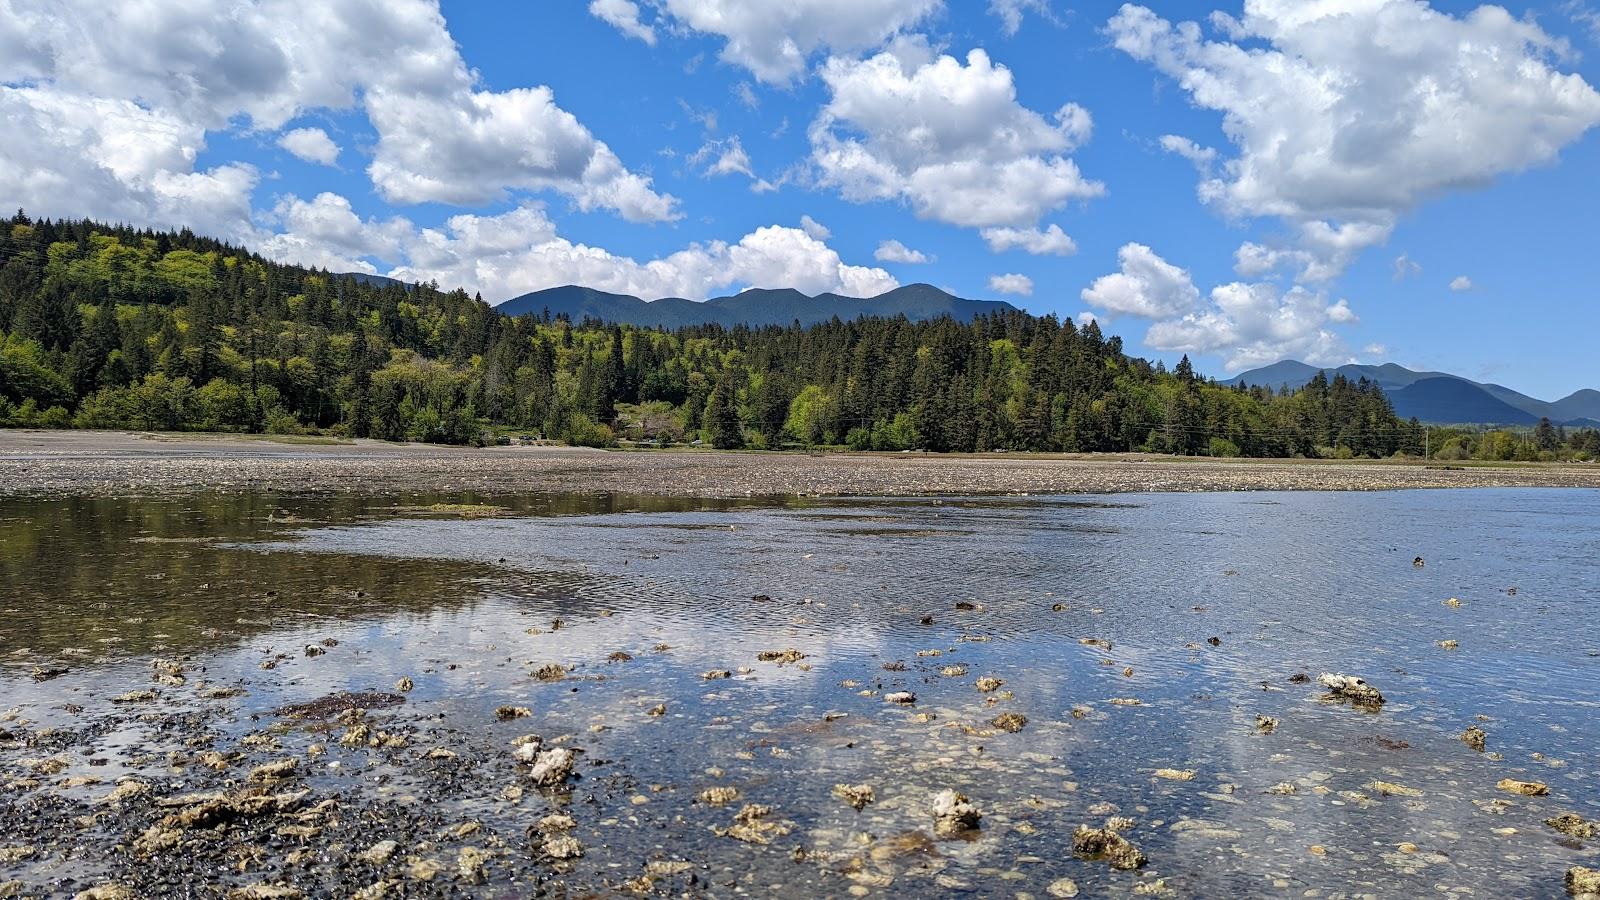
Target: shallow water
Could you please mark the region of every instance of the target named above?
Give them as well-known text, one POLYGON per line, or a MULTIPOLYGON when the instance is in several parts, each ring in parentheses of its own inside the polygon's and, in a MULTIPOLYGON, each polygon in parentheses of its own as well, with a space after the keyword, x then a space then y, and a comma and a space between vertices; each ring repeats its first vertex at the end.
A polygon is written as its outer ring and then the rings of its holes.
POLYGON ((692 866, 647 887, 661 893, 1041 896, 1068 877, 1087 895, 1143 890, 1178 895, 1558 896, 1569 865, 1600 865, 1600 841, 1581 841, 1542 824, 1562 811, 1600 820, 1600 491, 1486 490, 1357 494, 1177 494, 1063 498, 739 503, 616 497, 531 497, 515 501, 436 497, 363 501, 216 494, 169 501, 65 500, 0 503, 0 710, 17 709, 0 750, 9 838, 0 838, 0 874, 43 894, 110 880, 159 886, 164 871, 196 891, 275 880, 339 894, 388 877, 419 894, 611 891, 664 859, 692 866), (240 782, 251 766, 289 756, 304 761, 295 783, 337 800, 344 822, 298 842, 261 834, 193 836, 189 854, 250 861, 206 867, 203 886, 182 864, 117 849, 167 811, 139 806, 84 821, 119 777, 147 780, 155 797, 240 782), (290 718, 280 708, 343 691, 389 691, 402 676, 415 681, 403 704, 370 711, 367 723, 405 736, 404 748, 341 748, 342 726, 290 718), (512 738, 531 733, 581 749, 577 782, 536 790, 510 755, 512 738), (1122 815, 1150 863, 1132 873, 1072 854, 1072 829, 1122 815), (1380 712, 1359 711, 1289 677, 1331 671, 1364 676, 1388 697, 1380 712), (943 787, 962 791, 985 816, 976 834, 934 840, 929 798, 943 787), (555 810, 571 814, 585 855, 567 862, 541 858, 525 829, 555 810), (761 847, 720 835, 743 803, 769 804, 788 831, 761 847), (111 704, 123 691, 151 687, 151 658, 180 659, 189 681, 144 704, 111 704), (468 844, 490 849, 485 886, 454 878, 455 857, 468 844), (391 836, 402 844, 389 869, 343 860, 391 836), (829 793, 835 783, 873 784, 877 801, 858 812, 829 793), (188 759, 202 748, 246 754, 218 775, 188 759), (1550 796, 1529 798, 1495 789, 1503 777, 1548 783, 1550 796), (406 859, 445 863, 433 881, 407 880, 406 859), (741 796, 727 807, 699 801, 701 791, 726 785, 741 796), (757 661, 758 652, 794 648, 806 657, 785 665, 757 661), (55 754, 66 767, 41 777, 23 761, 55 754), (1458 739, 1474 723, 1489 734, 1485 754, 1458 739), (1005 711, 1028 717, 1018 734, 989 724, 1005 711), (201 684, 243 687, 240 697, 204 699, 201 684), (548 662, 569 668, 557 682, 531 677, 548 662), (528 718, 496 720, 503 705, 528 707, 528 718), (883 694, 907 689, 915 705, 888 704, 883 694), (4 847, 27 844, 35 853, 6 862, 4 847), (1157 769, 1194 771, 1188 782, 1156 777, 1157 769), (1002 678, 1002 689, 980 693, 978 676, 1002 678), (1255 727, 1258 714, 1280 720, 1270 735, 1255 727))

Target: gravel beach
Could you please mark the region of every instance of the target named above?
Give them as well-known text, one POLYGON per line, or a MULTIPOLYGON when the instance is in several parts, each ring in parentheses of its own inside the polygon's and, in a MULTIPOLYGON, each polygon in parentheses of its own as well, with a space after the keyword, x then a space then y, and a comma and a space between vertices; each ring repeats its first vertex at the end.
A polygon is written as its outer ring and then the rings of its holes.
POLYGON ((1276 490, 1374 490, 1482 487, 1600 487, 1600 465, 1438 465, 1290 460, 1212 460, 1116 455, 1067 456, 804 453, 740 453, 699 450, 631 452, 558 447, 458 448, 363 441, 328 443, 238 436, 0 430, 0 496, 142 495, 204 490, 387 494, 462 492, 492 495, 544 492, 589 492, 708 497, 802 495, 889 496, 934 494, 1093 493, 1276 490))

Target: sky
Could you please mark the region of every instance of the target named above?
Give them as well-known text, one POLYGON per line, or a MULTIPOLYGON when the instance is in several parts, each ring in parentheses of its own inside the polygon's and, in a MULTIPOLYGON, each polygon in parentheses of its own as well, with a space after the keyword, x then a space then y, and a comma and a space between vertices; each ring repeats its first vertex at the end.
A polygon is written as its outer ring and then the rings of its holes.
POLYGON ((967 298, 1006 300, 1031 312, 1100 323, 1133 353, 1173 363, 1184 354, 1218 377, 1288 357, 1319 364, 1395 362, 1498 382, 1548 400, 1600 383, 1594 349, 1600 330, 1600 127, 1600 0, 1555 0, 1499 6, 1424 0, 1238 0, 1128 3, 1038 0, 194 0, 0 0, 0 208, 211 233, 284 261, 461 286, 491 302, 570 282, 636 296, 705 299, 756 286, 866 296, 922 281, 967 298))

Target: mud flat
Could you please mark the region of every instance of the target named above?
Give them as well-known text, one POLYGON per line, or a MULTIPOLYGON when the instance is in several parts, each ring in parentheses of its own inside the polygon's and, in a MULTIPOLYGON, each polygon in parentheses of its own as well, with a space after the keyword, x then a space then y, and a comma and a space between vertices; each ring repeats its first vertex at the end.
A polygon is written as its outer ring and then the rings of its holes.
POLYGON ((673 498, 593 515, 614 499, 445 501, 228 492, 137 498, 10 498, 0 501, 0 897, 134 897, 795 896, 1587 896, 1599 875, 1600 638, 1591 626, 1600 601, 1600 492, 1515 490, 713 501, 673 498))
POLYGON ((0 430, 0 496, 141 495, 200 490, 383 494, 453 491, 492 495, 593 492, 692 497, 811 496, 900 496, 957 494, 1266 491, 1366 491, 1423 488, 1512 487, 1600 487, 1600 465, 1425 465, 1404 463, 1186 459, 1121 455, 1021 455, 732 453, 701 450, 627 452, 555 447, 457 448, 364 441, 342 442, 233 436, 0 430))

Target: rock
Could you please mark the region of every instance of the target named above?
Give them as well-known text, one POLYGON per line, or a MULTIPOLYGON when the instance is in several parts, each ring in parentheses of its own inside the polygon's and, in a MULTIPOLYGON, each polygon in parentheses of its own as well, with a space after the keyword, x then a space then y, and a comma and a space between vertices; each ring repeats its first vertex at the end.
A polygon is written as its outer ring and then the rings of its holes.
POLYGON ((475 885, 484 883, 487 879, 487 861, 490 855, 477 847, 463 847, 459 852, 456 865, 458 878, 466 883, 475 885))
POLYGON ((945 789, 934 795, 930 804, 935 822, 935 834, 944 837, 960 834, 978 828, 982 815, 969 801, 967 797, 951 789, 945 789))
POLYGON ((907 691, 900 691, 883 695, 886 702, 902 705, 910 705, 916 703, 916 697, 914 693, 907 691))
POLYGON ((1156 769, 1154 775, 1159 778, 1170 780, 1187 782, 1193 780, 1196 774, 1195 770, 1179 770, 1168 768, 1156 769))
POLYGON ((1425 561, 1423 557, 1419 556, 1413 560, 1413 564, 1415 568, 1423 568, 1425 565, 1425 561))
POLYGON ((944 667, 941 671, 941 675, 945 677, 961 677, 968 674, 968 667, 964 665, 952 665, 944 667))
POLYGON ((706 680, 718 680, 731 678, 733 674, 730 670, 710 670, 702 673, 702 678, 706 680))
POLYGON ((526 707, 507 705, 499 706, 495 711, 495 715, 498 720, 504 721, 531 716, 531 710, 526 707))
POLYGON ((835 784, 832 790, 832 794, 859 811, 869 804, 875 802, 875 791, 871 785, 863 784, 854 785, 844 784, 835 784))
POLYGON ((436 860, 418 858, 411 861, 407 868, 407 876, 413 880, 431 882, 445 867, 436 860))
POLYGON ((399 846, 395 840, 385 840, 377 843, 367 850, 360 853, 357 858, 364 862, 374 865, 381 865, 388 862, 392 858, 399 846))
POLYGON ((576 755, 570 748, 558 747, 538 753, 529 775, 537 786, 552 786, 564 782, 572 775, 576 755))
POLYGON ((990 724, 994 727, 1005 732, 1014 733, 1021 731, 1026 726, 1028 719, 1024 715, 1013 712, 1008 712, 995 717, 990 724))
POLYGON ((1574 866, 1566 871, 1565 882, 1567 892, 1574 897, 1600 896, 1600 870, 1574 866))
POLYGON ((147 702, 155 700, 158 696, 156 692, 151 690, 136 690, 127 692, 116 697, 112 698, 111 702, 121 704, 147 702))
POLYGON ((625 662, 633 660, 634 656, 624 651, 615 651, 608 656, 608 661, 613 662, 625 662))
POLYGON ((1274 733, 1281 721, 1274 717, 1257 714, 1255 721, 1255 727, 1257 731, 1263 734, 1270 734, 1274 733))
POLYGON ((547 839, 542 847, 544 854, 552 859, 561 860, 568 860, 581 857, 585 851, 582 845, 576 838, 565 835, 558 835, 547 839))
POLYGON ((1573 837, 1581 839, 1590 839, 1600 836, 1600 825, 1587 821, 1577 814, 1571 813, 1565 813, 1544 821, 1547 826, 1573 837))
POLYGON ((228 891, 226 895, 227 900, 299 900, 305 896, 301 890, 292 886, 267 884, 263 883, 236 888, 228 891))
POLYGON ((664 704, 658 704, 647 710, 647 716, 654 718, 662 717, 666 715, 667 709, 666 705, 664 704))
POLYGON ((697 799, 702 803, 713 806, 723 806, 737 801, 740 797, 740 793, 737 788, 725 786, 719 786, 706 789, 699 794, 697 799))
POLYGON ((1304 673, 1296 673, 1288 679, 1290 683, 1299 684, 1310 683, 1310 676, 1304 673))
POLYGON ((1449 651, 1453 651, 1459 649, 1459 642, 1453 639, 1439 640, 1436 644, 1441 648, 1449 651))
POLYGON ((980 692, 987 693, 995 692, 1006 683, 1001 679, 990 676, 984 676, 977 679, 975 685, 980 692))
POLYGON ((410 692, 414 687, 414 681, 409 677, 402 677, 395 683, 395 690, 402 693, 410 692))
POLYGON ((762 651, 757 654, 757 660, 765 662, 775 662, 779 664, 794 663, 806 658, 806 654, 793 648, 780 651, 762 651))
POLYGON ((513 740, 513 747, 512 756, 522 762, 532 763, 542 748, 542 737, 530 734, 521 736, 513 740))
POLYGON ((304 649, 304 655, 307 657, 316 657, 326 654, 326 649, 316 644, 307 644, 304 649))
POLYGON ((1057 898, 1076 898, 1079 894, 1079 888, 1072 878, 1061 878, 1052 882, 1046 889, 1049 896, 1057 898))
POLYGON ((548 682, 561 681, 566 675, 568 670, 564 666, 554 663, 548 663, 538 668, 533 674, 533 677, 541 681, 548 682))
POLYGON ((1298 790, 1296 785, 1291 782, 1281 782, 1267 789, 1266 793, 1275 795, 1290 796, 1295 795, 1298 790))
POLYGON ((1108 652, 1113 649, 1113 644, 1110 640, 1095 638, 1083 638, 1078 641, 1082 645, 1095 647, 1108 652))
MULTIPOLYGON (((85 890, 74 895, 74 900, 136 900, 137 896, 132 890, 120 884, 108 883, 85 890)), ((1569 883, 1572 875, 1569 871, 1569 883)))
POLYGON ((250 771, 247 778, 248 782, 255 784, 269 783, 289 777, 295 773, 298 767, 298 759, 288 758, 258 766, 250 771))
POLYGON ((1073 848, 1076 853, 1094 859, 1106 860, 1113 868, 1121 870, 1134 870, 1146 864, 1147 858, 1138 848, 1120 834, 1107 828, 1092 828, 1080 825, 1073 834, 1073 848))
POLYGON ((569 815, 556 813, 548 815, 539 820, 534 826, 539 832, 557 832, 571 830, 576 827, 576 821, 569 815))
POLYGON ((437 747, 429 750, 424 754, 423 758, 427 760, 442 761, 448 761, 458 758, 458 754, 444 747, 437 747))
POLYGON ((1480 752, 1485 752, 1487 733, 1476 725, 1467 727, 1460 737, 1461 741, 1474 750, 1480 752))
POLYGON ((1526 782, 1507 778, 1499 781, 1496 786, 1500 790, 1529 797, 1546 796, 1549 792, 1548 786, 1544 783, 1534 782, 1526 782))
POLYGON ((1318 676, 1318 682, 1328 689, 1331 697, 1347 701, 1356 707, 1375 710, 1382 706, 1386 701, 1382 694, 1374 687, 1358 677, 1335 673, 1324 673, 1318 676))
POLYGON ((1372 781, 1370 787, 1381 795, 1388 796, 1418 797, 1423 796, 1423 791, 1399 784, 1383 781, 1372 781))
POLYGON ((65 667, 35 667, 32 671, 31 676, 34 681, 39 682, 45 682, 67 674, 69 669, 65 667))
POLYGON ((772 806, 757 804, 747 804, 735 815, 734 824, 726 829, 713 829, 717 835, 730 837, 748 843, 759 845, 769 845, 773 839, 790 833, 791 827, 790 823, 773 821, 769 818, 773 810, 772 806))

